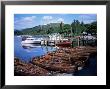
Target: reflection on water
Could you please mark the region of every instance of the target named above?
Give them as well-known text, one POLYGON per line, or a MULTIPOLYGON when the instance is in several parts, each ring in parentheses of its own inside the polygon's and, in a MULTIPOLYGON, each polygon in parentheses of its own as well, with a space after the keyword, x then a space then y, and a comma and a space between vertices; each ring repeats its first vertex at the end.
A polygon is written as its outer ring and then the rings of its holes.
POLYGON ((38 44, 21 44, 24 49, 30 49, 38 47, 43 47, 38 44))
POLYGON ((14 40, 14 56, 19 58, 23 60, 23 61, 27 61, 27 62, 31 60, 33 57, 45 55, 47 52, 55 51, 57 49, 54 47, 46 46, 42 46, 38 44, 21 44, 22 39, 20 38, 22 37, 16 37, 15 35, 14 40))

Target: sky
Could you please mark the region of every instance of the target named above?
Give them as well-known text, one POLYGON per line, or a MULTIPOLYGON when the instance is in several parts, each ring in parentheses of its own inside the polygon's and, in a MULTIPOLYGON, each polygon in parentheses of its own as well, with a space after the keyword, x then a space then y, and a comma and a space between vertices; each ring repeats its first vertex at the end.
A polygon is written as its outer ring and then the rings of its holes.
POLYGON ((14 29, 19 30, 26 29, 24 28, 29 28, 40 25, 45 25, 51 23, 58 23, 62 22, 66 24, 70 24, 75 20, 73 19, 78 20, 81 22, 83 21, 85 24, 90 23, 94 21, 97 21, 97 15, 95 14, 14 14, 14 29))

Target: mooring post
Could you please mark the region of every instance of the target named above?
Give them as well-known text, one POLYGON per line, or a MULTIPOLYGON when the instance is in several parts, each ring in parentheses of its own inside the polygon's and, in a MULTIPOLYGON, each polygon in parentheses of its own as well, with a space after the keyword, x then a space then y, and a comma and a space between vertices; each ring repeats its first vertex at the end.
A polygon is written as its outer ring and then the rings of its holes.
POLYGON ((78 36, 77 40, 78 38, 78 46, 80 46, 80 41, 78 36))

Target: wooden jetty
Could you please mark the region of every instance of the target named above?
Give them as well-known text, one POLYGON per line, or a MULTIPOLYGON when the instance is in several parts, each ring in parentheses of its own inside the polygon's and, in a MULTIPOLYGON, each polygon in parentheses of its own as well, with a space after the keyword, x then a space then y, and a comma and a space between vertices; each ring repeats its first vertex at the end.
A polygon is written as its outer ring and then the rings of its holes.
POLYGON ((89 47, 77 47, 75 48, 61 48, 55 52, 49 53, 46 55, 40 58, 34 58, 32 59, 32 63, 48 70, 63 72, 64 72, 68 73, 73 72, 79 69, 77 68, 79 67, 83 67, 88 60, 88 59, 90 55, 90 54, 95 53, 96 53, 97 49, 96 51, 96 46, 95 48, 89 47))
POLYGON ((80 69, 84 67, 89 60, 90 59, 88 59, 91 54, 96 54, 97 52, 97 47, 83 46, 77 46, 79 47, 70 48, 72 47, 63 48, 59 48, 58 50, 53 52, 49 52, 45 55, 40 57, 35 57, 29 62, 31 63, 24 63, 15 58, 15 63, 14 63, 15 65, 14 70, 15 68, 15 73, 17 73, 21 75, 35 76, 36 75, 40 76, 45 75, 45 76, 49 75, 53 75, 50 73, 54 72, 61 73, 72 73, 79 70, 80 69))
POLYGON ((15 58, 14 61, 14 75, 17 76, 17 75, 20 76, 46 76, 50 74, 49 71, 48 71, 45 69, 38 66, 34 65, 30 63, 26 63, 19 60, 21 59, 15 58))

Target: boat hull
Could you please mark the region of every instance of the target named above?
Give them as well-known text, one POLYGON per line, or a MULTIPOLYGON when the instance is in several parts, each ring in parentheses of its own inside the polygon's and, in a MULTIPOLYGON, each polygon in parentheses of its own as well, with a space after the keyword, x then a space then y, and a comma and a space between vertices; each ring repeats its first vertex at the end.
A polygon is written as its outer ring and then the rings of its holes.
POLYGON ((61 42, 56 44, 57 46, 66 47, 70 47, 72 43, 70 42, 61 42))
POLYGON ((41 41, 23 41, 20 43, 25 44, 41 44, 41 41))

